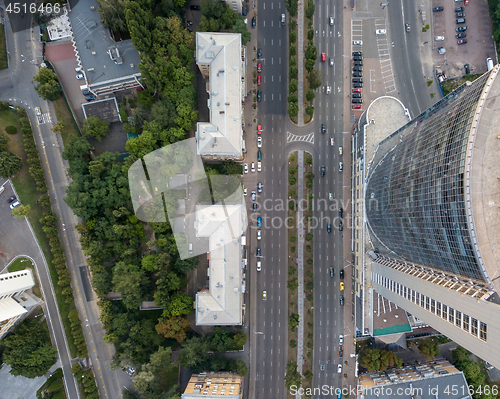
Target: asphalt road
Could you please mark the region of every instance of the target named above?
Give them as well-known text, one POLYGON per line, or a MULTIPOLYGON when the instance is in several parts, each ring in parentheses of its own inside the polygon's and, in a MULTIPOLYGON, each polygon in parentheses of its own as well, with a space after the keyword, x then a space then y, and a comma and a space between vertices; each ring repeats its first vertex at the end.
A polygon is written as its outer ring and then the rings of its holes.
MULTIPOLYGON (((22 31, 13 35, 10 25, 7 21, 6 32, 10 62, 9 69, 0 72, 0 99, 9 101, 26 109, 31 120, 42 163, 46 169, 46 177, 52 202, 52 208, 60 218, 60 233, 62 243, 67 249, 67 264, 73 277, 72 282, 75 293, 76 304, 79 311, 89 351, 101 397, 113 399, 120 398, 123 387, 132 388, 132 380, 122 371, 110 371, 109 366, 114 350, 113 345, 106 345, 102 338, 104 334, 99 318, 99 312, 95 296, 89 298, 84 295, 82 276, 88 275, 85 257, 79 246, 79 237, 74 225, 79 221, 64 201, 65 192, 69 183, 65 171, 65 167, 61 156, 62 142, 51 129, 56 122, 52 104, 41 99, 34 89, 31 79, 37 72, 41 59, 41 45, 38 40, 38 27, 31 31, 22 31), (42 118, 42 123, 38 125, 33 107, 41 107, 42 115, 50 115, 51 123, 47 117, 42 118)), ((49 321, 53 326, 55 344, 58 349, 70 399, 79 397, 76 382, 70 372, 71 360, 65 341, 64 332, 60 326, 60 318, 55 300, 47 300, 49 321)), ((46 294, 53 291, 45 289, 46 294)), ((50 284, 48 280, 44 284, 50 284)))
POLYGON ((431 46, 432 43, 423 44, 419 38, 419 31, 421 31, 421 24, 419 15, 414 2, 410 0, 399 0, 395 2, 391 2, 387 9, 388 20, 387 29, 390 40, 394 43, 394 47, 390 47, 391 53, 391 58, 395 75, 396 86, 398 90, 398 97, 409 110, 412 118, 418 115, 432 105, 433 102, 429 94, 426 83, 427 79, 424 76, 419 47, 425 45, 431 46), (406 32, 405 27, 405 23, 410 23, 410 32, 406 32))
MULTIPOLYGON (((314 20, 315 40, 319 58, 319 68, 322 72, 323 86, 317 92, 315 103, 315 143, 314 172, 316 176, 314 190, 314 196, 319 206, 315 206, 314 218, 318 224, 314 236, 314 326, 313 387, 325 385, 341 388, 341 375, 336 370, 341 361, 338 356, 339 334, 343 334, 344 326, 344 314, 339 302, 340 295, 344 294, 340 289, 339 269, 343 266, 342 246, 343 232, 339 231, 338 207, 348 208, 343 204, 342 185, 343 173, 339 169, 339 162, 349 162, 349 156, 340 155, 338 146, 342 144, 343 121, 343 77, 343 72, 348 60, 343 55, 343 22, 342 18, 343 4, 338 2, 333 3, 323 0, 316 2, 316 16, 314 20), (320 169, 323 164, 326 168, 325 177, 320 177, 320 169), (321 123, 325 123, 326 133, 321 133, 321 123), (325 53, 326 62, 321 62, 321 53, 325 53), (334 268, 334 278, 330 277, 330 267, 334 268), (327 232, 327 223, 331 223, 331 233, 327 232), (330 25, 330 16, 334 17, 334 25, 330 25), (330 65, 329 59, 333 57, 334 65, 330 65), (331 93, 327 95, 327 86, 330 86, 331 93), (332 137, 335 145, 329 145, 332 137), (332 192, 332 201, 328 198, 332 192)), ((322 394, 321 398, 330 397, 322 394)))
MULTIPOLYGON (((250 309, 251 313, 251 336, 252 364, 250 387, 249 397, 258 399, 279 398, 286 398, 284 379, 288 346, 287 285, 287 230, 281 224, 287 216, 286 211, 278 206, 284 202, 286 210, 287 185, 286 123, 288 119, 286 114, 287 78, 287 39, 288 25, 281 25, 281 14, 286 13, 283 2, 260 2, 257 6, 257 47, 262 49, 262 57, 259 61, 262 65, 262 85, 255 87, 262 91, 262 99, 258 106, 259 115, 257 123, 262 125, 262 171, 246 174, 243 180, 247 188, 250 220, 254 220, 249 229, 248 245, 250 249, 249 267, 251 294, 250 309), (251 191, 256 189, 257 182, 263 183, 263 193, 256 195, 260 208, 255 214, 251 209, 251 191), (256 241, 256 218, 259 214, 262 218, 262 240, 256 241), (261 248, 262 271, 256 272, 256 247, 261 248), (267 291, 267 300, 262 299, 262 291, 267 291)), ((247 154, 246 163, 257 162, 256 126, 254 122, 252 127, 246 129, 247 154)), ((252 3, 250 3, 249 22, 253 14, 252 3)))

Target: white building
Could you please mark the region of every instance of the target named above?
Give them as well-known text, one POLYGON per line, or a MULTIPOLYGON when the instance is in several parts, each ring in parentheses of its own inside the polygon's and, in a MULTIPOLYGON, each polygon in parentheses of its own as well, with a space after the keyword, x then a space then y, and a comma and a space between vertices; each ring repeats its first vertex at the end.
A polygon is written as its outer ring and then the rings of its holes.
POLYGON ((33 307, 37 305, 37 301, 27 293, 25 291, 33 287, 35 283, 33 277, 31 270, 28 269, 24 270, 0 275, 0 339, 2 339, 16 323, 20 322, 29 312, 33 307))
POLYGON ((209 94, 208 105, 210 118, 210 122, 198 122, 196 131, 197 153, 206 159, 223 159, 242 160, 244 143, 243 138, 243 126, 244 122, 242 105, 245 82, 243 71, 245 63, 244 50, 241 44, 241 34, 223 33, 196 32, 196 62, 203 76, 207 81, 206 87, 209 94))
POLYGON ((196 325, 242 325, 243 295, 245 291, 245 284, 243 280, 242 235, 247 225, 247 216, 245 206, 240 205, 226 205, 196 206, 196 236, 208 238, 209 242, 209 287, 197 293, 196 298, 196 325))

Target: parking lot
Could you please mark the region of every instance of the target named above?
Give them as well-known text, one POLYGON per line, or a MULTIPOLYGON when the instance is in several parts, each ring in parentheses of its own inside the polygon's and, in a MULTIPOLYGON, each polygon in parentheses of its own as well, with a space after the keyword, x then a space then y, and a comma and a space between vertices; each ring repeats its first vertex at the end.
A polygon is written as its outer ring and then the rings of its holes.
POLYGON ((433 41, 433 60, 438 72, 445 72, 447 78, 465 75, 464 64, 470 64, 471 73, 483 73, 487 71, 486 58, 490 57, 496 63, 493 39, 491 33, 491 27, 488 6, 486 0, 469 0, 467 6, 464 1, 442 0, 433 0, 432 8, 443 6, 443 11, 432 12, 432 22, 433 38, 444 36, 444 41, 433 41), (456 28, 467 26, 463 39, 468 42, 459 46, 456 28), (464 13, 465 23, 457 24, 457 12, 464 13), (438 52, 438 47, 445 47, 447 52, 441 56, 438 52), (454 11, 461 7, 463 11, 454 11))

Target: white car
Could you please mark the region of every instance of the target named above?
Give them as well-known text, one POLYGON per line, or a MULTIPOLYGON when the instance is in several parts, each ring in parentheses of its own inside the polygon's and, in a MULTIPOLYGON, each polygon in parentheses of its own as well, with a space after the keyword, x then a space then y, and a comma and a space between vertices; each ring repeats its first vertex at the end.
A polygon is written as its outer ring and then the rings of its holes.
POLYGON ((332 137, 330 137, 330 145, 333 146, 334 146, 334 138, 332 137))
POLYGON ((331 87, 328 85, 327 84, 326 90, 326 94, 330 94, 331 92, 331 87))
POLYGON ((243 188, 243 195, 246 196, 247 196, 247 188, 245 188, 247 187, 243 188))
POLYGON ((437 41, 443 41, 445 40, 444 36, 436 36, 434 40, 437 41))
POLYGON ((39 116, 41 115, 41 111, 40 107, 36 107, 35 110, 36 115, 39 116))
POLYGON ((338 364, 337 373, 342 373, 342 364, 338 364))
POLYGON ((257 140, 257 147, 260 148, 262 147, 262 137, 258 137, 257 140))
POLYGON ((329 200, 332 201, 333 199, 333 192, 329 192, 329 200))
POLYGON ((333 26, 334 24, 334 17, 332 16, 329 17, 329 22, 330 26, 333 26))
POLYGON ((79 80, 83 79, 84 77, 84 75, 82 74, 78 74, 77 76, 76 74, 76 79, 79 80))
POLYGON ((257 240, 261 240, 262 236, 261 230, 257 230, 257 240))
POLYGON ((358 45, 360 46, 364 43, 360 40, 355 40, 354 42, 353 40, 353 45, 359 46, 358 45))
POLYGON ((260 160, 258 163, 257 161, 257 171, 260 172, 261 172, 262 168, 260 160))
POLYGON ((339 335, 339 345, 343 345, 343 335, 339 335))
POLYGON ((248 173, 248 165, 246 162, 243 166, 244 168, 244 172, 245 174, 248 173))
POLYGON ((265 301, 267 298, 267 291, 264 290, 262 293, 262 299, 265 301))
POLYGON ((80 67, 76 67, 75 70, 75 72, 80 73, 81 72, 81 68, 80 67))
POLYGON ((342 146, 339 146, 339 155, 342 155, 343 154, 343 150, 342 146))
POLYGON ((253 161, 251 164, 251 172, 255 172, 255 164, 253 161))
POLYGON ((10 204, 10 208, 11 210, 21 205, 22 204, 18 201, 13 202, 15 203, 10 204))
POLYGON ((379 29, 374 32, 378 35, 385 35, 387 33, 386 30, 387 29, 379 29))
POLYGON ((261 271, 261 261, 257 261, 257 271, 261 271))
POLYGON ((330 66, 334 66, 334 59, 331 57, 330 56, 329 62, 330 66))
POLYGON ((256 199, 256 192, 254 191, 252 191, 251 196, 252 201, 255 201, 256 199))

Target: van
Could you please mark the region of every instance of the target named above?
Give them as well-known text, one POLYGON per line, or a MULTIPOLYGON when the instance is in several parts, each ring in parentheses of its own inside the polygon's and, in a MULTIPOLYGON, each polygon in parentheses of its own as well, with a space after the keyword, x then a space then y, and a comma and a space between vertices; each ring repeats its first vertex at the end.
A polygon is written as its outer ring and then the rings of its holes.
POLYGON ((488 71, 492 69, 493 69, 494 64, 493 63, 492 59, 491 58, 487 58, 486 61, 488 71))
POLYGON ((190 243, 188 249, 189 254, 192 254, 193 252, 193 245, 194 244, 190 243))

